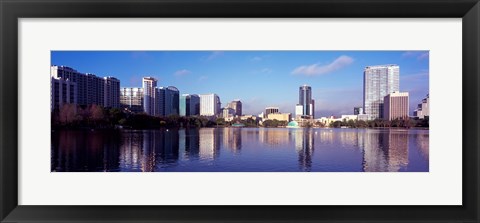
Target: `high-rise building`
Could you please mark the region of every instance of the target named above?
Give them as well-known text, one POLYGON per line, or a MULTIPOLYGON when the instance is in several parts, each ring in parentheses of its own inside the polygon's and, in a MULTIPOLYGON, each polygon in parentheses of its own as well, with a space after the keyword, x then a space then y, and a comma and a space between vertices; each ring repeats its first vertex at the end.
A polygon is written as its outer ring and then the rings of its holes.
POLYGON ((152 115, 159 116, 165 116, 165 107, 166 105, 165 100, 166 88, 164 87, 157 87, 155 89, 154 104, 155 102, 154 114, 152 115))
POLYGON ((120 103, 120 99, 119 95, 120 91, 120 81, 113 77, 107 77, 103 78, 89 73, 81 73, 74 69, 66 66, 51 66, 51 77, 55 79, 59 79, 68 80, 76 84, 76 89, 77 105, 86 106, 93 104, 108 107, 114 107, 118 108, 120 103))
POLYGON ((419 104, 418 105, 414 112, 413 116, 420 118, 418 119, 423 119, 426 117, 424 116, 429 116, 429 94, 427 94, 426 98, 422 99, 422 102, 419 104))
POLYGON ((68 79, 51 77, 51 111, 55 110, 59 110, 64 104, 77 104, 77 87, 76 83, 68 79))
POLYGON ((127 110, 131 112, 138 113, 143 112, 143 88, 127 88, 125 87, 120 89, 120 105, 122 109, 127 110))
POLYGON ((179 106, 180 112, 180 116, 186 116, 199 115, 200 111, 200 99, 198 95, 194 94, 193 95, 187 94, 182 94, 180 97, 180 102, 179 106))
POLYGON ((201 94, 199 95, 200 99, 200 115, 203 116, 215 116, 220 113, 221 104, 220 99, 217 94, 201 94))
POLYGON ((155 97, 157 92, 156 91, 157 81, 155 78, 151 77, 143 77, 142 81, 143 91, 144 101, 143 99, 144 107, 144 112, 149 115, 155 115, 155 107, 156 109, 155 102, 155 97))
POLYGON ((313 99, 311 99, 310 110, 310 114, 312 117, 312 119, 315 118, 315 100, 313 99))
POLYGON ((313 114, 313 108, 312 95, 312 91, 311 87, 307 85, 304 85, 299 87, 299 104, 303 106, 302 116, 303 115, 308 116, 312 116, 313 114))
POLYGON ((234 109, 235 113, 233 114, 236 116, 242 116, 242 103, 239 99, 235 99, 237 100, 234 100, 228 104, 228 107, 234 109))
POLYGON ((191 96, 190 94, 190 99, 189 106, 187 108, 187 114, 190 115, 200 115, 200 97, 196 94, 192 94, 191 96))
POLYGON ((265 114, 264 112, 265 117, 268 117, 269 114, 274 114, 279 113, 279 108, 277 107, 268 107, 266 108, 265 109, 265 114))
POLYGON ((384 97, 384 114, 383 116, 385 120, 390 120, 401 119, 406 120, 408 119, 409 109, 409 96, 408 92, 393 92, 384 97))
POLYGON ((117 108, 121 107, 120 106, 120 82, 117 78, 108 76, 110 77, 104 77, 104 92, 105 90, 104 97, 104 107, 117 108))
POLYGON ((85 74, 81 73, 74 69, 66 66, 51 66, 51 77, 52 77, 56 79, 62 78, 63 80, 67 80, 67 79, 77 84, 76 92, 77 98, 77 104, 80 105, 87 105, 87 87, 86 78, 85 74))
POLYGON ((179 91, 176 87, 172 86, 169 86, 165 88, 165 97, 164 102, 165 100, 164 109, 164 114, 161 114, 165 116, 172 115, 179 115, 179 91))
POLYGON ((93 104, 97 105, 104 106, 105 92, 105 82, 103 78, 99 77, 94 74, 88 73, 86 73, 86 77, 87 81, 86 80, 87 86, 86 84, 87 90, 87 105, 91 105, 93 104))
POLYGON ((364 70, 364 102, 363 106, 364 112, 368 115, 369 119, 383 118, 383 109, 384 97, 391 93, 399 91, 399 66, 391 64, 392 65, 387 65, 367 66, 364 70))

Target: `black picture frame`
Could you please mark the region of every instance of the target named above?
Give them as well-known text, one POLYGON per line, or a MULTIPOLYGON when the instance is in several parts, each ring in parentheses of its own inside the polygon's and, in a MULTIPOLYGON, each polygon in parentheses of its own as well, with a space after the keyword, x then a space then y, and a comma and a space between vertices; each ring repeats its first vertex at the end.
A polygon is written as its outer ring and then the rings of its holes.
POLYGON ((479 222, 479 174, 480 164, 478 133, 479 117, 480 31, 480 5, 477 0, 299 0, 147 0, 140 1, 130 0, 108 1, 78 0, 0 0, 0 31, 1 41, 0 64, 1 71, 0 82, 0 222, 185 222, 189 221, 204 222, 402 222, 479 222), (462 51, 463 63, 462 85, 463 177, 463 205, 459 206, 272 206, 28 206, 18 205, 18 98, 18 18, 90 18, 179 17, 225 18, 232 17, 267 18, 324 17, 351 18, 462 18, 462 51))

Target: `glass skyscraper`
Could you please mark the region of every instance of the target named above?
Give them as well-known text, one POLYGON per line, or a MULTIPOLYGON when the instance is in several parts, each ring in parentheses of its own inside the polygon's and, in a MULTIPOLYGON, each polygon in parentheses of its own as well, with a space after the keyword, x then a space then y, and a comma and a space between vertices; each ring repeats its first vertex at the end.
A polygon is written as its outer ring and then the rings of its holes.
POLYGON ((391 65, 387 65, 367 66, 364 70, 364 96, 363 105, 365 114, 367 114, 369 119, 371 120, 379 118, 383 118, 384 97, 391 93, 399 91, 399 65, 389 64, 391 65))
POLYGON ((312 116, 313 118, 314 111, 314 107, 312 97, 312 91, 311 87, 307 85, 304 85, 299 87, 299 104, 297 104, 302 106, 302 115, 305 116, 312 116))
POLYGON ((191 94, 182 94, 180 97, 180 103, 179 107, 180 111, 180 116, 186 116, 199 115, 200 113, 200 98, 198 95, 194 94, 190 95, 191 94))
POLYGON ((179 91, 176 87, 172 86, 169 86, 165 88, 165 109, 164 107, 165 114, 162 114, 166 116, 171 115, 179 115, 179 91))

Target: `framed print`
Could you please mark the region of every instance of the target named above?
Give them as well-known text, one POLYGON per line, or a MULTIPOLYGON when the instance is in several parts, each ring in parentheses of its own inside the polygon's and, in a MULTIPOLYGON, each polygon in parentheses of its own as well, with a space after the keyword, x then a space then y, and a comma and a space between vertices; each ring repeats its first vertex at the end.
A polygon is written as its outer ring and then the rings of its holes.
POLYGON ((207 221, 284 222, 388 221, 411 222, 478 222, 479 185, 478 118, 479 3, 475 0, 459 1, 428 0, 407 1, 207 1, 63 1, 6 1, 1 1, 1 73, 0 152, 1 183, 0 218, 2 222, 100 222, 104 221, 127 222, 207 221))

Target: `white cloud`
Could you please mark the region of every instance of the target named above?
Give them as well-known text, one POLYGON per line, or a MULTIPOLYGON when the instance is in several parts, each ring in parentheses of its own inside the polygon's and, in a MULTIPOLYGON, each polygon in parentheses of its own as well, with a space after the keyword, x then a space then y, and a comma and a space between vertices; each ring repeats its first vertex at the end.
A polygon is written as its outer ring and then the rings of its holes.
POLYGON ((419 60, 428 59, 429 57, 429 52, 426 52, 421 54, 416 58, 419 60))
POLYGON ((428 59, 429 57, 429 52, 427 51, 408 51, 404 53, 403 52, 402 57, 409 58, 416 58, 417 60, 421 60, 428 59))
POLYGON ((256 56, 252 58, 251 61, 254 62, 259 62, 263 60, 263 58, 259 56, 256 56))
POLYGON ((269 68, 265 68, 261 70, 261 73, 267 73, 268 74, 273 72, 273 70, 269 68))
POLYGON ((211 53, 207 58, 208 61, 211 60, 215 59, 223 55, 225 53, 222 51, 215 51, 211 53))
POLYGON ((349 65, 353 63, 354 59, 348 56, 342 55, 334 60, 334 61, 328 64, 324 65, 320 65, 319 63, 310 65, 305 65, 295 68, 292 72, 292 74, 311 76, 327 74, 340 69, 349 65))
POLYGON ((202 81, 208 79, 208 76, 200 76, 199 79, 199 81, 202 81))
POLYGON ((192 72, 186 69, 181 69, 183 70, 179 70, 174 73, 175 76, 183 76, 187 75, 191 73, 192 72))

